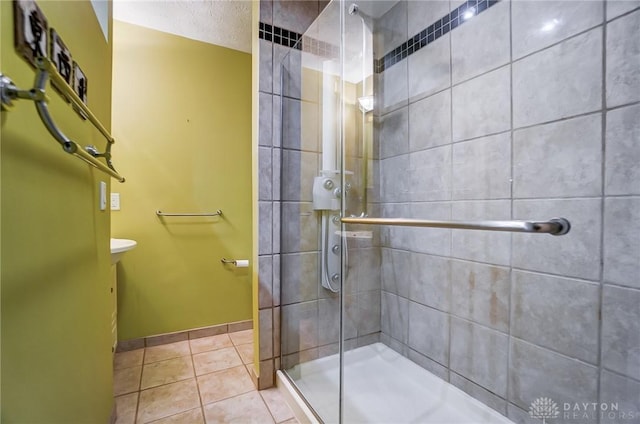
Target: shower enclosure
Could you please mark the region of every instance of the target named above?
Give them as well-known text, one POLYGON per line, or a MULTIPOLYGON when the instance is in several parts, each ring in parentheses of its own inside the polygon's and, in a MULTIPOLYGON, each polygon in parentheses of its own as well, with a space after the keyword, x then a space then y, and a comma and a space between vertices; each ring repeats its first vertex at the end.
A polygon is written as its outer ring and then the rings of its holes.
POLYGON ((317 417, 326 423, 470 423, 493 422, 620 422, 640 413, 640 174, 637 164, 640 159, 640 10, 637 2, 565 1, 333 1, 327 6, 279 64, 280 103, 280 368, 317 417))

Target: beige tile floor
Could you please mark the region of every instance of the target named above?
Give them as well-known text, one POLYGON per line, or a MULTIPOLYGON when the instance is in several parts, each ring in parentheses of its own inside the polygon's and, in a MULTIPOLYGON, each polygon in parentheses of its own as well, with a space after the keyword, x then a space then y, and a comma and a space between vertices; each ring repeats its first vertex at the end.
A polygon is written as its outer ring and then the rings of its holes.
POLYGON ((251 365, 253 358, 253 330, 242 331, 119 353, 114 356, 114 393, 118 415, 117 424, 152 423, 174 424, 251 423, 265 424, 276 423, 298 423, 291 411, 276 388, 258 392, 254 387, 247 367, 251 365))

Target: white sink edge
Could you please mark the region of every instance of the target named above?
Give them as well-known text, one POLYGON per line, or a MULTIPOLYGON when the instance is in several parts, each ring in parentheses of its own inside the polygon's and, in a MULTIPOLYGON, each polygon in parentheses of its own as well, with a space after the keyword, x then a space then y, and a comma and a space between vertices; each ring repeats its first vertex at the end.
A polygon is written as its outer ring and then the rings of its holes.
POLYGON ((124 253, 136 247, 138 242, 128 239, 121 239, 111 238, 110 241, 111 263, 116 264, 120 260, 124 253))

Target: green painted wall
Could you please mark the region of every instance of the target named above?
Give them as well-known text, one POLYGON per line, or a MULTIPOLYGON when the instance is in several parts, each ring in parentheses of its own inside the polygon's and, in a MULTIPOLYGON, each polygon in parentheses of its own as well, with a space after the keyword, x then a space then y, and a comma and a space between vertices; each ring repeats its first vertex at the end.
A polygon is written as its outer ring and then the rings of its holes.
POLYGON ((118 339, 123 340, 252 318, 251 269, 235 270, 220 264, 221 257, 250 259, 252 253, 251 154, 251 56, 245 53, 121 22, 114 22, 113 132, 119 143, 117 167, 127 179, 127 183, 113 187, 121 196, 121 211, 112 211, 112 236, 137 240, 138 246, 124 256, 118 267, 118 339), (170 212, 198 212, 223 210, 223 218, 159 218, 154 214, 157 209, 170 212))
MULTIPOLYGON (((31 102, 22 99, 11 112, 1 112, 1 185, 2 203, 1 226, 1 422, 6 423, 107 423, 112 409, 112 358, 110 342, 109 240, 110 226, 109 212, 98 211, 98 182, 109 178, 78 159, 64 153, 43 126, 31 102)), ((111 43, 105 40, 90 3, 83 1, 66 2, 40 1, 39 5, 47 17, 50 26, 57 30, 89 78, 89 106, 108 129, 111 122, 111 43)), ((0 0, 0 69, 22 87, 32 87, 35 71, 16 54, 13 45, 13 2, 0 0)), ((51 108, 56 122, 70 137, 83 145, 95 144, 103 148, 104 140, 88 121, 84 121, 54 92, 50 92, 51 108)))

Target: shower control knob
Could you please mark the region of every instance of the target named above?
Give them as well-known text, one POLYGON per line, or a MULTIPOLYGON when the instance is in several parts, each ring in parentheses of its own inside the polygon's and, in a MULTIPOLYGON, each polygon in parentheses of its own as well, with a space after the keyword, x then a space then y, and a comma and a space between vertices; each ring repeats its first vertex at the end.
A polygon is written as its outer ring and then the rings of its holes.
POLYGON ((332 282, 338 282, 340 278, 340 275, 337 273, 333 273, 335 274, 332 274, 331 278, 332 282))
POLYGON ((339 187, 335 189, 333 193, 337 198, 341 198, 342 192, 341 187, 340 189, 339 187))
POLYGON ((328 179, 326 179, 323 184, 323 186, 326 190, 330 190, 334 188, 334 183, 332 180, 328 179))
POLYGON ((331 251, 335 254, 339 254, 340 246, 336 244, 337 245, 333 245, 331 251))

